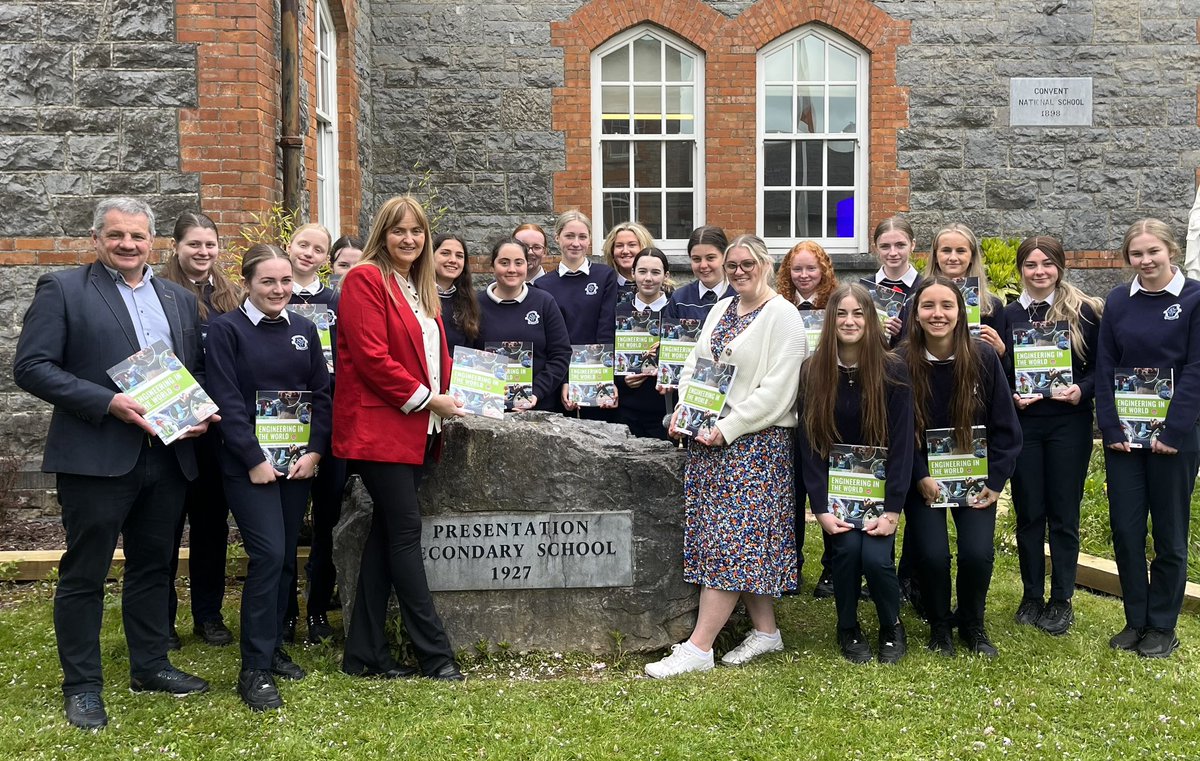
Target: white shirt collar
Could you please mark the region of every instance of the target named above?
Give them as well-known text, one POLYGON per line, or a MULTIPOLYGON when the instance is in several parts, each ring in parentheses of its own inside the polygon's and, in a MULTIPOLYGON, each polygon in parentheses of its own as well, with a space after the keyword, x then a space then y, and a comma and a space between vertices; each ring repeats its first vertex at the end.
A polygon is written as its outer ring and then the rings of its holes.
MULTIPOLYGON (((250 320, 252 324, 256 326, 265 319, 269 318, 248 299, 242 302, 241 308, 243 312, 250 320)), ((290 324, 290 312, 285 308, 280 315, 284 320, 290 324)))
POLYGON ((947 362, 951 361, 955 359, 955 355, 951 354, 950 356, 945 359, 940 359, 927 350, 925 352, 925 357, 928 361, 933 362, 947 362))
POLYGON ((564 262, 560 261, 558 268, 558 273, 560 276, 576 274, 576 272, 581 273, 586 276, 590 275, 590 260, 585 257, 582 264, 579 269, 573 272, 564 262))
POLYGON ((617 283, 619 287, 624 287, 625 285, 634 282, 630 279, 627 279, 618 272, 616 273, 617 279, 617 283))
POLYGON ((633 304, 634 308, 639 311, 644 311, 647 309, 657 312, 664 308, 668 301, 666 294, 662 295, 652 303, 647 304, 640 299, 640 295, 635 294, 633 304))
POLYGON ((293 280, 292 285, 292 290, 293 294, 303 296, 313 296, 319 294, 323 289, 323 285, 318 277, 310 285, 303 286, 293 280))
POLYGON ((504 303, 522 303, 528 295, 529 289, 528 284, 522 284, 522 289, 519 295, 513 299, 502 299, 494 292, 498 284, 494 282, 486 287, 486 295, 495 303, 499 304, 504 303))
POLYGON ((707 292, 714 292, 718 300, 723 297, 729 286, 728 281, 723 279, 715 288, 709 288, 699 281, 697 282, 699 289, 698 295, 702 298, 707 292))
POLYGON ((539 265, 535 268, 537 273, 526 281, 531 284, 546 274, 545 270, 539 265))
MULTIPOLYGON (((1177 266, 1172 265, 1173 276, 1163 290, 1174 296, 1179 296, 1187 279, 1177 266)), ((1135 276, 1130 287, 1130 297, 1141 291, 1145 290, 1141 284, 1139 276, 1135 276)))
POLYGON ((814 300, 810 298, 804 298, 797 292, 794 296, 794 303, 796 306, 800 306, 804 304, 808 304, 814 306, 815 308, 816 304, 814 300))
MULTIPOLYGON (((907 271, 902 275, 900 279, 906 286, 911 288, 919 276, 918 271, 910 263, 907 271)), ((883 269, 881 266, 875 274, 875 282, 879 283, 887 279, 883 269)))
MULTIPOLYGON (((1027 292, 1023 291, 1019 297, 1018 300, 1022 307, 1027 309, 1034 300, 1027 292)), ((1055 298, 1056 290, 1050 293, 1047 298, 1041 302, 1047 305, 1053 305, 1055 298)))

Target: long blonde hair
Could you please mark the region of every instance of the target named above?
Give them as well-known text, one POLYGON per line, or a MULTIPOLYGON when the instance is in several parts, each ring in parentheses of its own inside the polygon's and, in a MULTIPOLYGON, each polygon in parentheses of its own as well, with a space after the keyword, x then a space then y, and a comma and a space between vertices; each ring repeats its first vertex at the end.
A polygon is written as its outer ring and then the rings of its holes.
POLYGON ((393 288, 393 277, 399 274, 387 248, 387 236, 390 229, 398 224, 406 215, 410 215, 424 232, 424 240, 421 253, 412 264, 409 278, 416 290, 419 302, 425 314, 431 317, 441 316, 441 305, 437 290, 432 249, 432 237, 425 212, 420 202, 415 197, 406 194, 390 198, 381 206, 374 219, 359 265, 370 265, 379 269, 383 276, 385 289, 392 301, 400 304, 393 288))
POLYGON ((1072 351, 1081 358, 1086 358, 1088 349, 1080 324, 1084 319, 1081 308, 1084 304, 1091 307, 1098 319, 1102 314, 1104 306, 1103 300, 1086 294, 1064 279, 1067 268, 1065 252, 1061 241, 1051 236, 1036 236, 1025 239, 1019 246, 1016 255, 1017 267, 1020 272, 1026 259, 1036 250, 1041 251, 1055 266, 1058 272, 1054 293, 1054 301, 1047 313, 1046 320, 1054 322, 1068 322, 1072 351))
POLYGON ((604 263, 615 270, 618 270, 613 251, 617 235, 622 232, 632 232, 639 243, 641 251, 654 246, 654 240, 647 228, 638 222, 626 221, 616 225, 609 231, 602 244, 602 250, 604 257, 604 263))
POLYGON ((979 277, 979 300, 980 314, 985 316, 991 314, 993 310, 993 303, 989 291, 983 264, 982 251, 977 237, 973 231, 965 225, 960 223, 952 223, 939 230, 933 237, 925 276, 930 277, 947 277, 938 264, 937 250, 942 236, 952 233, 960 234, 968 241, 968 245, 971 252, 971 259, 966 272, 966 277, 979 277))

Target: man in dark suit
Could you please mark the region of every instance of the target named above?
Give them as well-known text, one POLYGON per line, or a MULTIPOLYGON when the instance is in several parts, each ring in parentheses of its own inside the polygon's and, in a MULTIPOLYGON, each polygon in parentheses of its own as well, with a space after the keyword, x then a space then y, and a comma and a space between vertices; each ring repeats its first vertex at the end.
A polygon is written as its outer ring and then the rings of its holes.
MULTIPOLYGON (((201 381, 203 361, 195 297, 176 284, 154 277, 146 262, 155 236, 153 212, 146 203, 129 197, 103 200, 96 208, 91 234, 97 257, 96 263, 41 276, 25 318, 14 361, 14 378, 21 388, 54 405, 44 453, 43 471, 57 473, 57 488, 67 543, 55 596, 54 622, 64 681, 65 709, 69 723, 84 729, 98 729, 108 723, 101 695, 102 675, 99 637, 105 582, 119 534, 124 536, 123 618, 129 651, 132 689, 181 695, 208 690, 206 681, 173 668, 167 659, 168 623, 165 616, 175 527, 183 505, 186 482, 196 477, 196 463, 190 439, 164 446, 143 415, 148 411, 110 381, 106 370, 159 339, 167 342, 187 368, 201 381)), ((189 438, 205 431, 207 422, 190 430, 189 438)))

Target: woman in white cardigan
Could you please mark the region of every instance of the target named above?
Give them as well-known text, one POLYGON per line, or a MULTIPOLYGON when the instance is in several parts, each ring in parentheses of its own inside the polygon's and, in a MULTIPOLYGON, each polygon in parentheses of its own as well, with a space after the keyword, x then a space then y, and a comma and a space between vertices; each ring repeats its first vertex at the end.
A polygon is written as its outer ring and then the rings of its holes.
MULTIPOLYGON (((740 665, 758 656, 784 649, 772 610, 776 596, 797 587, 792 444, 799 370, 807 351, 803 324, 795 307, 771 288, 775 268, 764 243, 756 236, 738 236, 724 252, 724 269, 736 295, 713 306, 681 376, 681 386, 691 380, 701 359, 737 366, 720 419, 695 437, 685 470, 684 578, 701 586, 698 621, 688 641, 673 646, 671 655, 646 667, 646 674, 658 678, 714 668, 713 642, 741 597, 754 626, 743 642, 721 658, 725 665, 740 665)), ((678 406, 671 424, 672 436, 682 416, 678 406)))

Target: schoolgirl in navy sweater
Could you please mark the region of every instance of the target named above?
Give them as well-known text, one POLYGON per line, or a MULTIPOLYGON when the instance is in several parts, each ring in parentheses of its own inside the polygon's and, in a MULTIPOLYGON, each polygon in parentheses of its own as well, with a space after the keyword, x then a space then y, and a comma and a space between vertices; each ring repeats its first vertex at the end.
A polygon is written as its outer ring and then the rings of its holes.
POLYGON ((532 344, 533 382, 532 399, 514 399, 513 408, 518 412, 528 409, 554 410, 561 385, 565 382, 571 353, 571 345, 561 313, 552 296, 527 284, 526 244, 514 238, 499 240, 493 247, 491 257, 495 282, 477 293, 480 316, 480 342, 485 345, 497 342, 528 342, 532 344))
POLYGON ((961 639, 973 652, 991 657, 998 653, 986 634, 984 623, 985 604, 994 562, 994 536, 997 498, 1013 472, 1021 444, 1021 433, 1001 359, 988 343, 970 337, 963 294, 953 281, 941 276, 923 279, 914 292, 908 335, 901 352, 907 364, 912 383, 919 450, 913 457, 913 478, 906 503, 907 531, 914 534, 909 550, 915 552, 915 565, 931 629, 929 649, 947 655, 953 655, 950 570, 951 560, 944 508, 932 506, 943 502, 943 485, 929 475, 927 431, 950 428, 954 452, 976 452, 972 426, 986 427, 987 476, 983 484, 975 484, 966 497, 966 506, 949 507, 956 524, 958 556, 957 617, 961 639))
MULTIPOLYGON (((669 440, 662 419, 674 409, 674 393, 660 394, 656 387, 657 363, 648 366, 640 373, 616 377, 620 405, 618 409, 619 421, 625 424, 635 436, 669 440)), ((631 269, 636 291, 629 304, 618 309, 618 314, 651 311, 655 313, 655 319, 660 321, 664 314, 671 317, 667 291, 670 287, 668 279, 668 259, 662 251, 649 246, 635 256, 631 269)))
POLYGON ((841 284, 829 298, 820 342, 801 368, 798 438, 796 453, 797 492, 810 496, 813 511, 829 539, 831 573, 837 611, 838 640, 844 657, 859 664, 869 661, 872 654, 857 618, 860 582, 865 575, 879 616, 878 660, 893 664, 906 654, 907 640, 899 615, 899 586, 893 561, 894 536, 912 476, 914 414, 908 372, 902 361, 887 350, 872 298, 861 284, 841 284), (856 525, 830 511, 828 493, 831 455, 835 445, 848 445, 860 468, 871 469, 882 458, 885 486, 881 512, 856 525))
POLYGON ((259 243, 246 253, 241 271, 249 294, 240 308, 212 320, 206 351, 208 390, 222 410, 220 459, 227 499, 237 521, 249 559, 241 609, 241 670, 237 688, 244 702, 256 711, 282 706, 274 676, 300 680, 306 674, 282 649, 283 627, 296 571, 296 545, 313 475, 322 456, 328 452, 332 419, 329 377, 315 325, 303 317, 289 314, 285 308, 291 295, 291 265, 285 253, 273 246, 259 243), (289 410, 281 393, 284 415, 311 424, 307 451, 283 464, 269 458, 255 428, 259 391, 308 392, 312 398, 307 411, 300 402, 289 410))
POLYGON ((1029 378, 1010 377, 1024 441, 1012 482, 1013 505, 1016 515, 1016 537, 1024 595, 1015 615, 1016 621, 1055 635, 1066 634, 1074 619, 1072 604, 1079 550, 1080 505, 1092 446, 1092 417, 1095 386, 1094 367, 1103 302, 1085 294, 1065 280, 1066 260, 1062 243, 1049 236, 1026 238, 1017 249, 1017 262, 1024 288, 1019 300, 1006 306, 1010 329, 1005 337, 1012 359, 1016 333, 1024 345, 1063 340, 1053 325, 1066 325, 1071 356, 1071 376, 1054 383, 1047 397, 1020 393, 1030 382, 1029 378), (1045 602, 1045 544, 1048 527, 1052 570, 1049 603, 1045 602))
POLYGON ((434 241, 435 273, 442 312, 442 318, 448 351, 453 358, 455 346, 465 346, 471 348, 481 348, 479 308, 475 298, 466 245, 461 237, 451 234, 439 234, 434 241))
POLYGON ((1180 248, 1169 227, 1157 219, 1142 219, 1127 230, 1122 247, 1123 259, 1137 271, 1132 283, 1115 287, 1108 295, 1100 331, 1096 375, 1097 419, 1104 443, 1110 518, 1127 626, 1109 641, 1113 648, 1135 651, 1146 657, 1168 657, 1179 645, 1174 632, 1185 591, 1190 501, 1200 460, 1200 436, 1196 427, 1200 409, 1200 283, 1186 278, 1173 263, 1180 260, 1180 248), (1119 369, 1142 369, 1137 376, 1152 398, 1170 399, 1165 421, 1147 447, 1133 448, 1116 406, 1114 384, 1119 369), (1147 580, 1145 546, 1148 515, 1152 522, 1155 554, 1147 580))
MULTIPOLYGON (((901 292, 907 297, 915 287, 920 275, 909 259, 915 249, 915 237, 911 225, 903 216, 898 215, 884 219, 875 227, 872 237, 872 248, 881 266, 871 279, 879 286, 901 292)), ((890 318, 886 324, 886 334, 894 347, 899 338, 908 305, 898 316, 890 318)))
POLYGON ((696 320, 701 326, 712 307, 719 300, 733 295, 723 269, 723 256, 728 243, 725 233, 719 226, 705 225, 694 229, 688 241, 687 248, 691 270, 696 280, 674 290, 669 297, 671 313, 675 319, 696 320))
POLYGON ((978 298, 979 302, 981 325, 979 338, 991 346, 996 353, 1003 357, 1007 349, 1003 337, 1009 331, 1004 301, 989 293, 987 280, 983 265, 982 251, 976 235, 970 228, 955 222, 939 230, 933 238, 927 272, 928 277, 944 276, 954 281, 968 277, 977 277, 979 282, 978 298))

